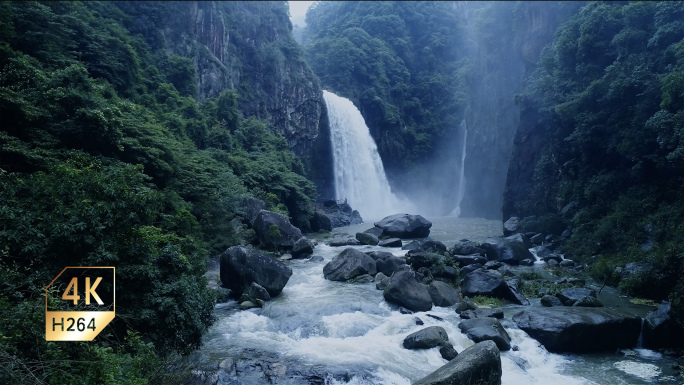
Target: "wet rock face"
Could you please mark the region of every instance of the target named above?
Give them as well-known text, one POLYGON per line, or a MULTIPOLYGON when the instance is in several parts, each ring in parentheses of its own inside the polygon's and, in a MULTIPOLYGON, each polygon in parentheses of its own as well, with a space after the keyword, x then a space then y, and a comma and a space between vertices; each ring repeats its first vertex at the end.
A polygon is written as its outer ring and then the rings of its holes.
POLYGON ((536 308, 527 308, 513 316, 513 321, 531 337, 543 344, 549 352, 591 352, 610 351, 621 348, 629 348, 635 346, 641 329, 641 318, 624 314, 615 310, 603 308, 569 307, 564 306, 560 307, 536 308))
POLYGON ((384 218, 380 221, 375 223, 375 226, 383 229, 383 234, 393 237, 404 239, 405 238, 419 238, 428 237, 432 223, 419 215, 400 214, 396 214, 384 218))
POLYGON ((494 342, 490 341, 485 341, 476 344, 466 349, 448 363, 429 375, 415 382, 414 385, 460 384, 500 385, 502 373, 501 362, 499 350, 494 342))
POLYGON ((266 290, 271 298, 279 295, 287 283, 293 271, 283 263, 267 255, 258 252, 252 249, 240 246, 234 246, 225 251, 220 257, 220 277, 223 285, 233 291, 234 295, 239 296, 248 289, 253 282, 258 284, 266 290))
POLYGON ((480 342, 489 340, 495 342, 499 350, 504 351, 510 350, 511 346, 511 338, 497 319, 489 317, 482 318, 476 318, 464 320, 459 323, 459 329, 475 342, 480 342))
POLYGON ((412 311, 429 311, 432 307, 432 300, 428 291, 423 284, 417 281, 413 273, 410 271, 397 271, 392 275, 388 284, 383 293, 384 298, 389 302, 405 307, 412 311))
POLYGON ((332 259, 329 263, 324 266, 323 271, 325 278, 334 281, 347 281, 366 274, 373 275, 377 274, 376 262, 373 258, 353 248, 347 248, 332 259))

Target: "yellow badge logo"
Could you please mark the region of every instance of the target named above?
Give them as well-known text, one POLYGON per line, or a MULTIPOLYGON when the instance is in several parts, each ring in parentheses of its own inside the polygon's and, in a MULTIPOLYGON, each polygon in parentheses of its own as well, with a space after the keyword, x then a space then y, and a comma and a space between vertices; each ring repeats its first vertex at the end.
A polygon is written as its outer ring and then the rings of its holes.
POLYGON ((46 288, 46 341, 91 341, 115 318, 115 267, 66 267, 46 288))

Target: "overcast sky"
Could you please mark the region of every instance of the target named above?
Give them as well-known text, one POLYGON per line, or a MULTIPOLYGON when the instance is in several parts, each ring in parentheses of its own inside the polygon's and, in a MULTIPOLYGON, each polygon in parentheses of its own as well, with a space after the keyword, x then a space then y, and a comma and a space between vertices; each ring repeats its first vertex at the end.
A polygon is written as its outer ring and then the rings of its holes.
POLYGON ((306 12, 310 5, 316 1, 289 1, 291 20, 293 24, 297 24, 301 26, 305 25, 305 18, 306 12))

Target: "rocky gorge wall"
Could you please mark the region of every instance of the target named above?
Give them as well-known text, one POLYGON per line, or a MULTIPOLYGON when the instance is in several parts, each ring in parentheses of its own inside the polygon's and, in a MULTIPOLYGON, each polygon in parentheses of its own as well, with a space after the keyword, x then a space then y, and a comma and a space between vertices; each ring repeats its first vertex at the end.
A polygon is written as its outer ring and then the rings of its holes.
POLYGON ((303 59, 302 50, 293 38, 287 2, 246 2, 192 1, 173 3, 173 7, 124 2, 119 6, 137 21, 140 31, 150 45, 176 55, 191 58, 197 70, 196 83, 198 101, 217 96, 225 89, 234 89, 239 94, 238 107, 245 118, 252 116, 266 122, 286 138, 291 150, 302 159, 309 179, 315 182, 322 196, 331 196, 327 189, 332 189, 332 163, 326 113, 320 83, 303 59))

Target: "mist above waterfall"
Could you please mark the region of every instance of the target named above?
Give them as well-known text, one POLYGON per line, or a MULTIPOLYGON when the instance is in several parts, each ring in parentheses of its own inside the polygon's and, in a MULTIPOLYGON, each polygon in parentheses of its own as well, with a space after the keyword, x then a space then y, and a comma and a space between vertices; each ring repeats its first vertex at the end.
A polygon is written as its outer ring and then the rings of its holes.
POLYGON ((327 106, 333 154, 336 199, 346 199, 349 204, 360 213, 366 222, 384 217, 396 213, 412 211, 410 202, 398 198, 391 190, 376 145, 360 112, 351 101, 327 91, 322 91, 327 106))

